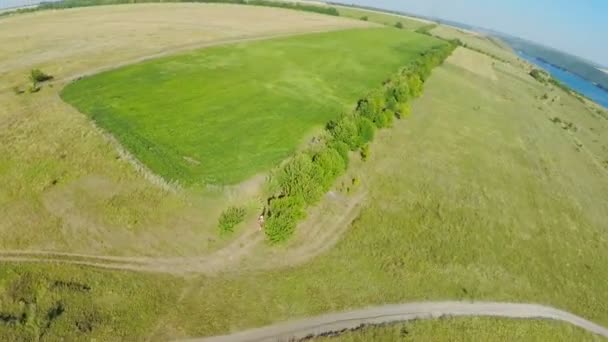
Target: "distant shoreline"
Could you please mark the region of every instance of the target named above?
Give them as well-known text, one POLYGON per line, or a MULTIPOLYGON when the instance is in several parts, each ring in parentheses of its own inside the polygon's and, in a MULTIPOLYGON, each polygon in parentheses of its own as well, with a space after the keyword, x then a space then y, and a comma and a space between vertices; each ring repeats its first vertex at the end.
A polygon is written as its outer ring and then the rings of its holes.
MULTIPOLYGON (((583 76, 576 73, 572 71, 552 63, 541 57, 533 56, 526 53, 520 50, 518 50, 518 52, 538 61, 551 66, 555 68, 571 74, 576 76, 582 79, 600 89, 608 94, 608 89, 599 84, 588 79, 583 76)), ((604 69, 599 69, 598 67, 598 70, 608 73, 608 70, 604 69)))

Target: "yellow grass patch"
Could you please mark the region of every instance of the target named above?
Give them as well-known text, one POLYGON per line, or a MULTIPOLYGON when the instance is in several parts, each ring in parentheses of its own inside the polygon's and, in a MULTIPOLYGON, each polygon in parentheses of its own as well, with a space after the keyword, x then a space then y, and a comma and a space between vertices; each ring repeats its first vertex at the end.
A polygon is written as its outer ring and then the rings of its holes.
POLYGON ((456 65, 476 74, 494 80, 498 80, 492 64, 495 61, 490 57, 481 53, 464 48, 459 47, 448 59, 447 62, 456 65))

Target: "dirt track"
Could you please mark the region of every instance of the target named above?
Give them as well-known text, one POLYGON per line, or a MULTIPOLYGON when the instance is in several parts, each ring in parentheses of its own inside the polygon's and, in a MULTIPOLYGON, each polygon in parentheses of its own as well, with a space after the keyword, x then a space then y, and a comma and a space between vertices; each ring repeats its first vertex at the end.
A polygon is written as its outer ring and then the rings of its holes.
POLYGON ((422 319, 430 319, 448 316, 479 316, 530 319, 545 319, 561 321, 571 324, 598 335, 608 338, 608 329, 570 313, 554 308, 536 304, 501 303, 489 302, 422 302, 405 304, 381 306, 347 312, 330 314, 248 330, 229 335, 204 338, 189 339, 188 342, 217 342, 290 341, 332 333, 344 332, 357 329, 367 325, 377 325, 422 319))
MULTIPOLYGON (((177 257, 173 258, 155 257, 124 257, 40 251, 0 251, 0 262, 45 263, 54 263, 88 266, 109 269, 137 271, 172 274, 200 274, 213 275, 221 273, 233 273, 243 269, 242 264, 244 260, 250 257, 254 249, 264 241, 264 234, 256 229, 248 227, 246 232, 227 246, 205 257, 177 257)), ((319 220, 308 220, 302 223, 299 229, 305 229, 307 236, 311 237, 305 243, 283 251, 273 252, 280 253, 280 257, 268 259, 264 262, 256 262, 245 266, 245 270, 264 270, 297 265, 305 262, 326 251, 336 244, 348 228, 359 212, 360 206, 366 195, 365 190, 348 197, 331 193, 327 195, 325 200, 333 203, 336 215, 319 215, 314 211, 311 217, 323 217, 319 220), (267 260, 278 260, 277 262, 267 260)))

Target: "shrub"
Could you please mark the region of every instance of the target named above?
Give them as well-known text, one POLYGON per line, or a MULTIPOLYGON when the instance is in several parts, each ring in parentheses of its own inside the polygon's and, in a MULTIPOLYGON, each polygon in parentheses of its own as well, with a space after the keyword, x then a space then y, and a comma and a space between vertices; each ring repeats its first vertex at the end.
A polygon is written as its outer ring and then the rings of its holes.
POLYGON ((347 166, 348 168, 349 156, 349 151, 350 149, 348 145, 341 141, 335 141, 335 140, 330 142, 328 146, 333 149, 337 151, 340 156, 343 160, 345 169, 347 166))
POLYGON ((324 192, 330 188, 336 178, 346 170, 346 164, 343 158, 337 150, 327 146, 317 153, 313 158, 313 163, 317 165, 322 175, 321 180, 324 192))
POLYGON ((413 74, 409 76, 407 81, 410 92, 410 96, 414 98, 419 97, 422 93, 423 87, 423 83, 420 77, 416 74, 413 74))
POLYGON ((367 160, 369 157, 370 153, 370 149, 369 144, 363 145, 360 151, 360 155, 363 161, 367 161, 367 160))
POLYGON ((31 82, 35 84, 47 81, 53 79, 53 76, 46 74, 40 70, 38 69, 32 69, 30 72, 30 78, 31 82))
POLYGON ((363 21, 368 21, 369 17, 368 19, 368 16, 363 16, 359 19, 363 21))
POLYGON ((409 103, 403 103, 401 104, 400 105, 398 111, 395 112, 395 116, 399 119, 400 119, 407 116, 411 113, 411 107, 409 103))
POLYGON ((231 206, 227 209, 221 213, 218 224, 221 233, 228 233, 233 232, 234 227, 243 221, 245 217, 246 212, 244 208, 231 206))
POLYGON ((403 26, 402 22, 397 22, 396 24, 395 22, 395 27, 399 29, 403 29, 404 26, 403 26))
POLYGON ((341 142, 347 145, 350 150, 356 150, 360 145, 360 141, 358 131, 358 127, 354 117, 350 115, 342 115, 337 121, 333 121, 328 124, 327 128, 334 140, 341 142))
POLYGON ((305 216, 304 210, 305 204, 302 199, 296 196, 285 196, 287 197, 277 198, 271 201, 268 210, 268 219, 266 220, 264 230, 269 241, 275 243, 287 240, 293 233, 297 225, 297 222, 305 216))
POLYGON ((360 146, 373 140, 375 132, 375 125, 368 119, 364 117, 360 117, 357 123, 358 130, 358 134, 360 141, 360 146))

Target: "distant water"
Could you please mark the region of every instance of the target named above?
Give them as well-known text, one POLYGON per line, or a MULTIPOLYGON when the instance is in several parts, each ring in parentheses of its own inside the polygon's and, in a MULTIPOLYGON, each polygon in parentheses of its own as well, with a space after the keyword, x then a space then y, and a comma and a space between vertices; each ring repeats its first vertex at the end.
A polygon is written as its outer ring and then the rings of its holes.
POLYGON ((553 77, 572 89, 584 95, 606 108, 608 108, 608 91, 602 89, 590 82, 584 79, 579 76, 559 68, 544 61, 528 55, 518 50, 518 55, 525 60, 538 66, 550 73, 553 77))

